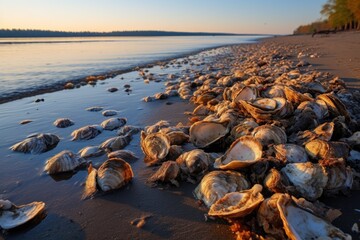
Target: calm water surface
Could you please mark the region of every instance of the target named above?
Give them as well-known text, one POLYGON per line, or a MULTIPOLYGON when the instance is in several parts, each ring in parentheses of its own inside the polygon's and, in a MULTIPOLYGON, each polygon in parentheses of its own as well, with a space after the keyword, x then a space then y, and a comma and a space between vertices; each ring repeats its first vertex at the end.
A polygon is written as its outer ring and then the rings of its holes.
POLYGON ((0 54, 1 58, 0 63, 0 97, 7 97, 24 92, 33 91, 39 88, 48 87, 57 83, 64 82, 95 74, 103 73, 116 70, 124 70, 139 65, 178 56, 184 54, 194 51, 206 48, 224 45, 249 42, 261 37, 257 36, 200 36, 198 37, 103 37, 71 38, 6 38, 0 39, 0 54))

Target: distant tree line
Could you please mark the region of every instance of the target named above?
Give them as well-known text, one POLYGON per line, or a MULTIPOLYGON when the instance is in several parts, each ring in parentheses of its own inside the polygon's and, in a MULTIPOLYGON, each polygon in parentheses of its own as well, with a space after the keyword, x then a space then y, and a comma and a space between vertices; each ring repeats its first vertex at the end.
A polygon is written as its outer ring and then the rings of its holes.
POLYGON ((324 30, 335 29, 338 31, 345 30, 360 30, 360 0, 328 0, 327 4, 324 4, 320 13, 327 18, 325 20, 311 23, 311 24, 299 26, 294 32, 294 34, 303 34, 312 33, 316 31, 320 31, 324 30))
POLYGON ((208 36, 231 35, 236 35, 238 34, 224 33, 217 33, 195 32, 182 32, 160 31, 123 31, 101 32, 91 32, 87 31, 79 32, 55 31, 45 30, 23 29, 0 29, 0 37, 4 38, 17 37, 85 37, 108 36, 208 36))

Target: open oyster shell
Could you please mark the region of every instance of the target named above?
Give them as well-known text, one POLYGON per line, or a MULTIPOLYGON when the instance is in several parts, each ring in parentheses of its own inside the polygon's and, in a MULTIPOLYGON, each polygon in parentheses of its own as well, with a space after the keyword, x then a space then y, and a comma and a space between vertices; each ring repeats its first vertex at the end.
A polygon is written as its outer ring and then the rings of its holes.
POLYGON ((276 158, 288 163, 304 162, 308 162, 308 157, 306 152, 304 148, 301 146, 294 144, 278 144, 280 145, 275 145, 273 146, 275 153, 276 158))
POLYGON ((165 134, 160 132, 147 134, 143 131, 141 133, 141 142, 140 140, 142 150, 146 156, 144 159, 145 163, 149 164, 150 165, 158 163, 162 161, 168 155, 170 148, 170 141, 169 137, 165 134))
POLYGON ((228 193, 223 197, 215 202, 210 208, 208 214, 211 216, 223 217, 228 218, 232 218, 243 217, 251 213, 254 209, 258 207, 264 199, 261 193, 263 187, 259 184, 255 184, 251 189, 238 192, 232 192, 228 193))
POLYGON ((237 169, 249 166, 253 164, 259 160, 262 156, 262 146, 258 140, 253 137, 247 136, 243 136, 234 141, 224 155, 216 159, 214 165, 215 168, 225 169, 229 170, 233 169, 237 169))
POLYGON ((6 230, 14 228, 26 223, 27 222, 31 220, 40 214, 45 208, 45 203, 43 202, 33 202, 28 204, 17 206, 13 204, 9 201, 0 199, 0 226, 1 228, 6 230))
POLYGON ((272 125, 270 125, 266 124, 255 128, 252 133, 252 136, 261 142, 262 146, 266 147, 271 144, 285 144, 287 141, 287 136, 285 132, 282 128, 272 125))
POLYGON ((305 149, 308 154, 311 158, 317 159, 336 158, 342 158, 346 159, 349 155, 349 147, 346 143, 340 142, 334 142, 336 141, 329 142, 318 139, 316 139, 305 144, 305 149))
POLYGON ((350 235, 344 233, 339 229, 322 219, 301 208, 297 207, 292 201, 290 195, 281 195, 277 202, 277 207, 279 211, 283 224, 286 233, 289 238, 293 240, 304 239, 343 239, 348 240, 352 239, 350 235))
POLYGON ((213 121, 198 121, 191 126, 190 131, 190 141, 196 146, 200 148, 204 148, 222 138, 227 134, 228 134, 230 130, 228 127, 228 123, 227 121, 223 122, 213 121))

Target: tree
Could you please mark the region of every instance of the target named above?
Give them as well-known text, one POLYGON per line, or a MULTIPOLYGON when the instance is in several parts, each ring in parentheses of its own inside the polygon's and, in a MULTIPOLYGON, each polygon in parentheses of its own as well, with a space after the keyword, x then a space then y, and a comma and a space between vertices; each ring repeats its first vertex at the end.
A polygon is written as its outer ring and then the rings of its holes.
POLYGON ((355 21, 355 25, 354 28, 356 27, 359 31, 360 29, 360 0, 348 0, 347 3, 347 5, 349 9, 352 13, 354 17, 355 21))

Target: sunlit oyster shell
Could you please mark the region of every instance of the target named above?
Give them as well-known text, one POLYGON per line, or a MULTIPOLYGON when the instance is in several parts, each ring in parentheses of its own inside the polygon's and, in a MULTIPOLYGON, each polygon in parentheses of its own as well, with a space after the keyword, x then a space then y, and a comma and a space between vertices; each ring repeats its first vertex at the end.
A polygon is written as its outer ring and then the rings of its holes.
POLYGON ((171 131, 165 134, 169 137, 169 138, 171 146, 172 145, 181 145, 189 141, 189 135, 186 134, 182 131, 171 131))
POLYGON ((179 176, 180 172, 180 169, 177 163, 173 161, 165 161, 167 162, 163 162, 161 166, 148 180, 150 182, 170 182, 174 185, 178 187, 179 187, 179 184, 177 180, 175 179, 179 176))
POLYGON ((95 157, 100 156, 104 154, 104 150, 100 148, 98 147, 100 146, 88 146, 83 148, 77 153, 81 156, 79 157, 86 158, 95 157))
POLYGON ((337 97, 332 93, 325 93, 320 95, 319 96, 318 94, 317 99, 322 100, 325 102, 329 110, 329 112, 335 116, 335 117, 339 115, 344 116, 347 121, 351 120, 350 119, 350 115, 345 106, 338 97, 337 97))
POLYGON ((113 158, 106 160, 99 168, 97 174, 97 182, 102 190, 106 192, 111 190, 120 188, 124 186, 131 181, 134 175, 131 167, 128 163, 121 159, 117 158, 113 158))
POLYGON ((233 127, 231 131, 231 136, 233 139, 237 139, 238 138, 246 135, 250 135, 254 128, 258 127, 259 125, 251 118, 247 119, 246 119, 239 124, 233 127))
POLYGON ((280 97, 284 98, 286 97, 283 89, 283 86, 279 85, 274 85, 266 88, 265 90, 261 91, 261 96, 265 98, 269 98, 280 97))
POLYGON ((224 137, 229 131, 228 124, 228 122, 205 121, 198 121, 191 126, 190 131, 190 141, 196 146, 200 148, 204 148, 224 137))
POLYGON ((102 128, 106 130, 113 130, 121 127, 125 125, 127 121, 127 119, 125 118, 111 118, 104 120, 101 124, 102 128))
POLYGON ((314 112, 318 120, 321 120, 325 118, 329 115, 327 106, 325 102, 321 100, 317 100, 315 101, 307 101, 300 103, 295 112, 301 112, 305 111, 310 110, 314 112))
POLYGON ((340 142, 331 141, 331 142, 324 141, 324 140, 317 139, 309 142, 305 144, 305 149, 308 155, 312 158, 317 159, 338 158, 342 158, 346 159, 349 155, 349 151, 350 151, 349 147, 346 143, 340 142))
POLYGON ((138 158, 135 154, 135 153, 129 150, 125 150, 121 149, 123 150, 119 150, 108 153, 107 157, 110 159, 111 158, 120 158, 126 161, 129 161, 138 159, 138 158))
POLYGON ((165 134, 160 132, 147 134, 143 131, 141 133, 141 142, 140 140, 142 150, 146 156, 144 159, 145 163, 149 164, 149 165, 158 163, 164 159, 168 155, 170 148, 170 141, 169 137, 165 134))
POLYGON ((196 182, 198 178, 199 179, 202 178, 204 174, 208 171, 212 163, 211 156, 210 158, 209 154, 200 149, 196 149, 189 151, 182 154, 176 159, 176 161, 179 166, 180 167, 182 176, 190 182, 196 182))
POLYGON ((103 130, 103 128, 99 125, 90 125, 74 130, 71 134, 71 135, 73 138, 71 139, 72 141, 77 140, 88 140, 93 138, 100 134, 103 130))
POLYGON ((74 170, 76 168, 82 164, 86 162, 85 159, 82 158, 68 150, 64 150, 47 160, 45 164, 44 171, 48 173, 49 174, 53 174, 70 171, 74 170))
POLYGON ((309 212, 296 206, 292 201, 290 195, 281 195, 277 202, 277 206, 283 223, 284 229, 288 237, 293 240, 302 239, 352 239, 350 235, 344 233, 339 229, 335 227, 321 218, 317 217, 309 212))
POLYGON ((245 86, 241 88, 232 92, 232 101, 236 103, 240 101, 240 100, 251 101, 255 100, 257 98, 258 94, 257 88, 249 86, 245 86))
POLYGON ((287 86, 285 86, 283 87, 286 98, 286 99, 292 103, 297 106, 298 105, 302 102, 307 101, 312 101, 313 99, 306 95, 294 90, 291 88, 287 86))
POLYGON ((255 128, 252 133, 252 136, 261 142, 262 146, 265 147, 269 146, 271 144, 285 144, 287 141, 287 136, 285 132, 282 128, 272 125, 262 125, 260 126, 255 128))
POLYGON ((231 218, 243 217, 251 213, 254 209, 258 207, 264 199, 261 193, 263 187, 259 184, 255 184, 252 188, 248 190, 244 190, 237 192, 232 192, 228 193, 223 197, 215 202, 210 208, 208 215, 220 217, 231 218))
POLYGON ((74 125, 74 123, 71 119, 65 118, 60 118, 56 120, 55 120, 53 124, 57 127, 60 128, 64 128, 74 125))
POLYGON ((286 175, 289 180, 295 187, 298 192, 305 198, 309 200, 315 200, 321 196, 326 185, 328 180, 327 174, 322 166, 318 164, 314 164, 310 162, 304 163, 288 163, 285 167, 281 169, 281 172, 286 175))
POLYGON ((84 110, 92 112, 97 112, 103 110, 103 107, 98 106, 94 106, 92 107, 87 108, 84 110))
POLYGON ((88 168, 88 175, 85 184, 85 188, 82 197, 83 200, 87 198, 93 197, 94 195, 97 191, 97 180, 96 182, 97 174, 97 170, 94 168, 93 168, 91 164, 90 164, 88 168))
POLYGON ((222 169, 237 169, 246 167, 253 164, 259 160, 262 156, 262 145, 258 140, 253 137, 247 136, 243 136, 234 141, 224 155, 219 158, 215 160, 214 167, 222 169))
POLYGON ((183 146, 175 145, 171 145, 169 151, 169 152, 166 158, 169 160, 173 160, 175 161, 184 151, 182 147, 183 146))
POLYGON ((145 127, 145 131, 147 134, 154 133, 158 132, 160 129, 169 127, 170 125, 169 121, 161 120, 159 121, 153 125, 145 127))
POLYGON ((288 116, 293 113, 293 108, 290 102, 283 98, 276 97, 274 98, 259 98, 253 101, 248 101, 240 100, 238 106, 253 117, 258 120, 279 119, 284 118, 288 116))
POLYGON ((131 135, 130 134, 126 134, 128 135, 122 136, 114 137, 107 140, 102 143, 99 147, 100 148, 105 149, 108 151, 114 151, 119 150, 124 148, 129 144, 132 139, 131 135))
POLYGON ((36 154, 48 151, 56 147, 60 139, 57 135, 46 133, 44 134, 40 133, 36 133, 38 134, 34 134, 30 135, 24 140, 10 147, 11 150, 14 151, 26 153, 31 153, 36 154))
POLYGON ((268 173, 265 178, 263 184, 270 192, 277 193, 282 193, 289 192, 287 191, 294 192, 291 190, 295 190, 294 188, 292 189, 288 186, 290 185, 288 178, 283 175, 283 173, 274 168, 272 168, 268 173))
POLYGON ((28 204, 17 206, 13 204, 9 201, 0 199, 0 228, 4 229, 5 230, 11 229, 19 226, 33 219, 43 212, 45 208, 45 203, 43 202, 33 202, 28 204))
POLYGON ((308 143, 308 142, 316 139, 320 140, 329 141, 332 137, 334 130, 334 123, 332 122, 325 122, 314 129, 312 130, 307 130, 298 132, 296 135, 292 135, 289 139, 290 142, 293 142, 302 145, 308 143))
POLYGON ((220 199, 228 193, 248 189, 250 185, 243 175, 238 172, 232 171, 212 171, 204 176, 200 183, 193 192, 196 198, 203 201, 207 207, 211 207, 216 201, 220 199))
POLYGON ((301 146, 294 144, 281 144, 277 145, 274 145, 275 157, 285 162, 293 163, 300 162, 306 162, 308 161, 308 157, 306 152, 304 148, 301 146))

